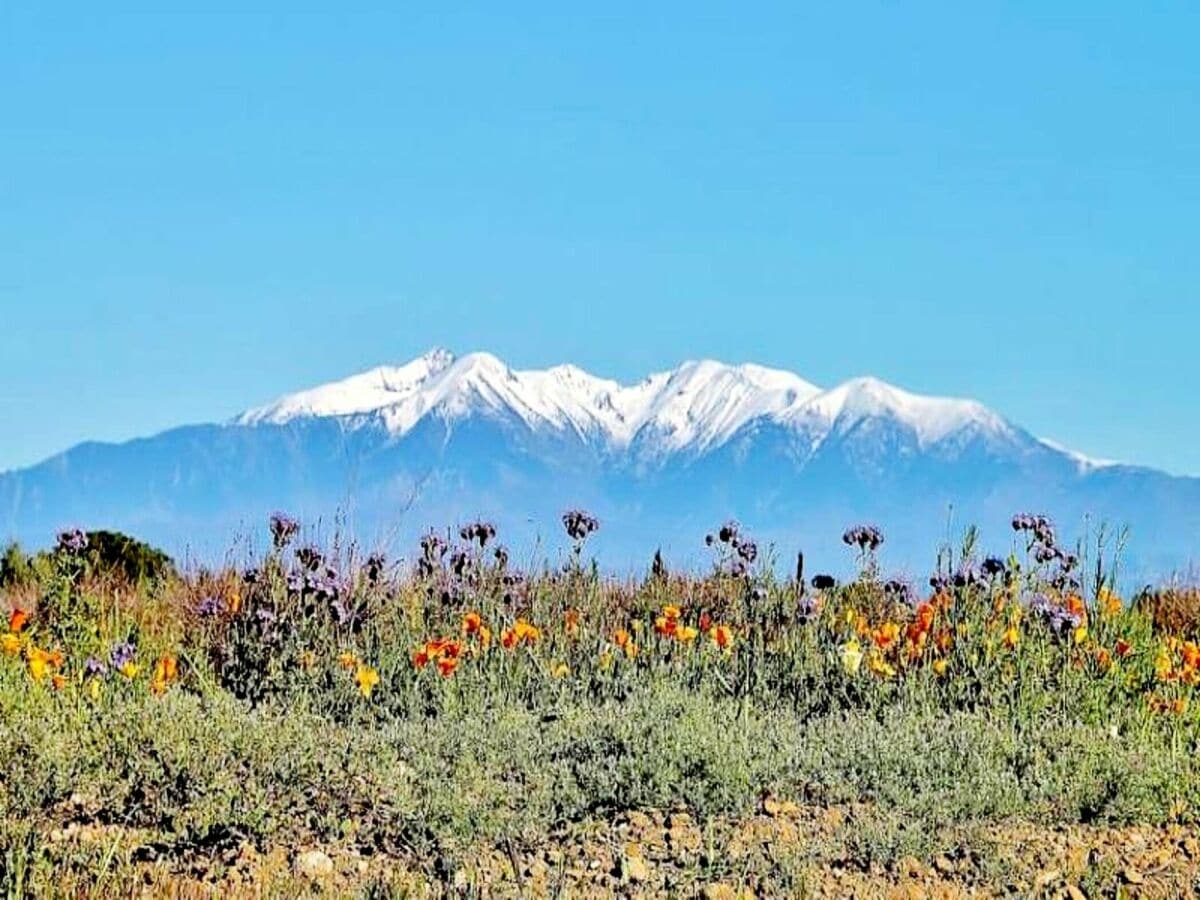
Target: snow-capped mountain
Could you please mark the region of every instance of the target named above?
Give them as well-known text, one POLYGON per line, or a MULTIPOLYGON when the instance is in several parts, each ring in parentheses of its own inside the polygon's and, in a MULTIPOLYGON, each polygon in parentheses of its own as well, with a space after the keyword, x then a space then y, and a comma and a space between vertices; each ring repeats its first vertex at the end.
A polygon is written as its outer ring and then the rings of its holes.
POLYGON ((601 378, 569 365, 530 371, 512 370, 491 354, 475 353, 459 359, 439 348, 404 366, 382 368, 281 398, 272 404, 246 412, 235 420, 239 425, 282 425, 304 419, 339 417, 359 426, 374 421, 395 438, 402 438, 428 417, 449 424, 472 415, 519 422, 529 430, 567 434, 614 453, 629 451, 636 455, 701 454, 724 444, 750 423, 765 422, 787 427, 820 443, 834 433, 847 433, 866 419, 888 419, 912 431, 922 448, 970 430, 1008 442, 1018 438, 1017 432, 995 413, 972 401, 916 396, 872 378, 859 378, 825 391, 791 373, 750 364, 732 366, 709 360, 685 363, 673 371, 654 374, 632 386, 601 378))
POLYGON ((582 504, 605 522, 595 542, 599 554, 615 567, 632 565, 661 546, 681 562, 697 562, 704 530, 732 516, 789 556, 801 546, 835 569, 843 554, 836 542, 844 526, 867 518, 883 525, 894 564, 915 572, 930 563, 936 544, 974 522, 995 551, 1008 551, 1012 539, 1004 525, 1015 511, 1032 510, 1056 515, 1067 534, 1105 523, 1132 526, 1131 554, 1142 569, 1159 573, 1188 564, 1200 537, 1200 481, 1092 459, 1036 437, 974 401, 915 395, 875 379, 859 378, 824 390, 787 371, 704 360, 625 385, 566 364, 543 370, 514 370, 486 352, 462 357, 437 349, 401 366, 387 366, 283 397, 222 424, 190 426, 120 445, 84 444, 32 468, 0 475, 0 531, 37 545, 66 523, 122 528, 165 545, 212 557, 237 533, 253 533, 272 509, 283 508, 402 552, 420 531, 481 516, 495 520, 514 548, 541 540, 544 554, 560 543, 556 519, 563 508, 582 504))
POLYGON ((279 424, 315 417, 349 417, 361 424, 370 416, 394 437, 402 438, 428 416, 446 423, 474 415, 518 421, 531 430, 569 434, 612 451, 626 450, 638 440, 656 436, 655 447, 664 452, 702 452, 725 441, 741 426, 761 416, 780 418, 821 394, 820 390, 793 374, 752 365, 729 366, 711 361, 687 362, 672 372, 656 374, 630 386, 594 376, 570 364, 534 371, 514 371, 489 353, 474 353, 459 359, 439 348, 401 367, 381 367, 353 377, 288 396, 238 417, 238 425, 279 424))

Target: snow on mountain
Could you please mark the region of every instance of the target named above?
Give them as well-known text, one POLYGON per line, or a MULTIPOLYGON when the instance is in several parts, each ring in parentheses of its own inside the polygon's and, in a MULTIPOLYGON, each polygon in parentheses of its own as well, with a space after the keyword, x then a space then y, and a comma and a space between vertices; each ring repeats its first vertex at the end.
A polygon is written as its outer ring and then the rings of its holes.
POLYGON ((1070 458, 1078 467, 1081 472, 1086 472, 1124 465, 1120 461, 1113 460, 1099 459, 1091 457, 1070 449, 1058 442, 1047 438, 1038 438, 1039 443, 1050 450, 1070 458))
POLYGON ((864 421, 883 418, 897 421, 915 434, 922 448, 943 440, 954 433, 970 429, 1003 438, 1013 438, 1014 430, 1002 417, 975 401, 918 395, 905 391, 874 378, 860 377, 849 381, 819 395, 795 411, 789 418, 790 422, 826 437, 831 433, 845 433, 864 421))
POLYGON ((349 378, 286 396, 269 405, 247 411, 236 419, 237 424, 245 425, 266 424, 280 424, 300 418, 313 417, 336 417, 370 413, 402 402, 413 397, 432 377, 446 369, 455 359, 445 350, 436 349, 415 360, 399 367, 382 366, 349 378))
POLYGON ((687 362, 672 371, 654 374, 631 386, 597 377, 569 364, 542 370, 513 370, 491 354, 475 353, 456 359, 445 350, 435 350, 403 366, 380 368, 284 398, 238 417, 238 424, 281 424, 303 418, 376 416, 395 437, 403 436, 430 414, 451 423, 472 414, 518 420, 531 430, 569 431, 617 451, 635 445, 649 456, 684 451, 699 453, 720 446, 751 421, 764 420, 805 431, 817 444, 833 433, 844 433, 863 420, 883 417, 896 421, 913 432, 923 447, 970 428, 1009 438, 1015 431, 999 416, 976 402, 916 395, 871 378, 859 378, 825 391, 792 373, 751 364, 730 365, 710 360, 687 362))

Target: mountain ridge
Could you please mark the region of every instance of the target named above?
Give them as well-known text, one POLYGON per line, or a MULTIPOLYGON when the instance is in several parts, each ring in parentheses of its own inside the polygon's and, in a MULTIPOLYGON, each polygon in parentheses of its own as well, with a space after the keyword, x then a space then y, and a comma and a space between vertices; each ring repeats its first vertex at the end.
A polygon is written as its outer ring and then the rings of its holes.
POLYGON ((584 505, 605 523, 591 543, 608 565, 636 565, 659 545, 688 564, 702 561, 702 533, 726 518, 738 518, 765 542, 841 559, 837 538, 848 524, 873 520, 886 529, 891 563, 918 572, 955 528, 978 523, 991 550, 1015 549, 1007 524, 1014 512, 1047 512, 1082 537, 1099 522, 1131 526, 1137 570, 1164 575, 1192 562, 1200 539, 1200 480, 1089 458, 1034 435, 975 400, 922 396, 865 376, 825 389, 785 370, 699 359, 626 385, 567 364, 540 370, 513 370, 491 354, 454 355, 438 349, 398 366, 383 366, 279 398, 221 423, 184 426, 121 444, 84 443, 28 468, 0 474, 0 536, 41 544, 66 525, 116 528, 200 558, 220 558, 233 534, 255 534, 272 510, 286 509, 309 521, 336 521, 359 539, 409 548, 422 531, 483 517, 493 519, 514 546, 548 546, 563 508, 584 505))
POLYGON ((685 361, 673 370, 653 373, 630 384, 595 376, 572 364, 516 371, 489 353, 472 353, 459 358, 439 347, 401 366, 380 366, 357 375, 284 396, 238 415, 233 421, 239 425, 282 424, 301 418, 379 416, 392 434, 403 437, 423 416, 441 413, 446 419, 471 410, 472 395, 494 411, 514 413, 531 427, 572 427, 583 436, 598 430, 615 449, 629 448, 643 430, 670 435, 666 449, 708 451, 722 444, 748 423, 763 416, 802 429, 847 427, 851 422, 879 415, 892 415, 913 429, 923 442, 934 443, 971 424, 1003 435, 1014 428, 1006 419, 974 400, 915 394, 870 376, 857 377, 825 390, 791 372, 748 363, 732 365, 709 359, 685 361))

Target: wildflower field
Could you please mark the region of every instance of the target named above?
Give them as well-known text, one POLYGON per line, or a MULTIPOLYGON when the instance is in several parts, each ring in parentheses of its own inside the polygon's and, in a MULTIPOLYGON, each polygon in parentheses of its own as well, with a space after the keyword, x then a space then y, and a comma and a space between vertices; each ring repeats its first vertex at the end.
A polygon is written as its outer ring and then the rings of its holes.
POLYGON ((932 553, 931 574, 914 583, 883 571, 884 534, 864 525, 843 536, 859 574, 844 581, 782 563, 730 522, 705 538, 713 560, 707 573, 673 573, 657 553, 640 579, 608 578, 587 550, 598 521, 578 510, 565 514, 561 562, 521 572, 486 522, 423 538, 412 562, 304 542, 301 525, 281 514, 270 520, 270 550, 251 565, 134 577, 89 563, 89 534, 70 531, 3 588, 0 646, 0 884, 8 896, 440 896, 1028 896, 1192 896, 1199 882, 1200 597, 1177 588, 1122 599, 1115 590, 1112 546, 1064 547, 1044 516, 1016 516, 1012 545, 989 557, 968 533, 959 546, 932 553))

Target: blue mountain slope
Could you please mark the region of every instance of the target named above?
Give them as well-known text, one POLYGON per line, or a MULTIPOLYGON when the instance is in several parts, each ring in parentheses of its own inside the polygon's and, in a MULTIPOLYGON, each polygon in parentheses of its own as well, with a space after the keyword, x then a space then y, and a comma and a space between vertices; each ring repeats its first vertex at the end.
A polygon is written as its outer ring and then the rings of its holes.
POLYGON ((37 547, 67 524, 116 528, 203 560, 222 557, 238 536, 257 535, 270 512, 281 508, 367 544, 407 552, 421 532, 479 516, 493 519, 515 553, 561 551, 558 516, 566 506, 585 506, 604 521, 593 548, 614 569, 640 568, 660 545, 674 562, 701 564, 704 532, 734 517, 788 560, 802 546, 817 563, 837 570, 848 560, 837 539, 848 523, 873 520, 886 530, 886 564, 919 578, 926 573, 938 543, 972 523, 980 525, 988 548, 1005 553, 1013 544, 1007 521, 1017 511, 1047 512, 1058 519, 1066 536, 1103 523, 1132 530, 1128 558, 1136 576, 1162 576, 1190 565, 1200 541, 1200 481, 1131 466, 1097 464, 1047 445, 975 403, 914 396, 866 378, 824 392, 788 373, 711 363, 689 364, 627 388, 571 368, 515 373, 493 358, 478 354, 458 360, 440 351, 401 367, 380 370, 290 397, 226 424, 187 426, 123 444, 86 443, 27 469, 0 474, 0 534, 37 547))

